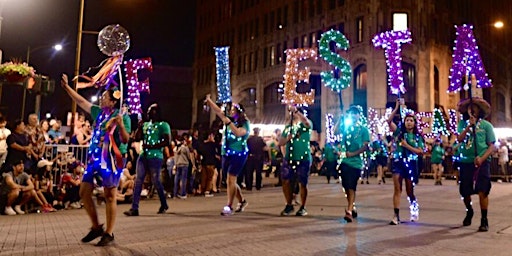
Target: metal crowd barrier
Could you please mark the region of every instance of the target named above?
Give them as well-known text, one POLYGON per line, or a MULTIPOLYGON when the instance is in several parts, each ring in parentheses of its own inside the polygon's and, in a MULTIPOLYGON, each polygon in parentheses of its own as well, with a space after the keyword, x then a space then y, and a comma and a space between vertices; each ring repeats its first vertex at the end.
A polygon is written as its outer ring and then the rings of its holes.
POLYGON ((47 144, 44 156, 48 160, 54 162, 53 168, 54 172, 53 177, 54 175, 54 185, 58 185, 62 174, 68 171, 68 163, 77 160, 84 164, 85 169, 87 162, 87 153, 89 146, 87 145, 78 145, 56 144, 47 144))

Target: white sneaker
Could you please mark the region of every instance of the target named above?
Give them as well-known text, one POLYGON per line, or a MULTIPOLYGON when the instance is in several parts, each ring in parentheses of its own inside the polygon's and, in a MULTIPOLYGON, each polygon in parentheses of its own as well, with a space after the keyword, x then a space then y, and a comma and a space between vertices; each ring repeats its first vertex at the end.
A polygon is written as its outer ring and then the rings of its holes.
POLYGON ((80 209, 82 207, 80 203, 78 202, 74 202, 70 204, 70 207, 76 209, 80 209))
POLYGON ((24 214, 25 214, 25 212, 21 210, 21 206, 20 205, 16 205, 15 207, 14 205, 14 209, 16 213, 21 215, 24 214))
POLYGON ((16 213, 11 206, 6 206, 5 209, 4 213, 7 215, 12 215, 10 216, 15 215, 16 215, 16 213))
POLYGON ((399 220, 398 216, 394 215, 392 219, 389 224, 392 225, 399 225, 400 223, 400 218, 399 220))
POLYGON ((146 189, 144 189, 141 191, 141 195, 142 197, 146 197, 149 193, 150 192, 146 189))

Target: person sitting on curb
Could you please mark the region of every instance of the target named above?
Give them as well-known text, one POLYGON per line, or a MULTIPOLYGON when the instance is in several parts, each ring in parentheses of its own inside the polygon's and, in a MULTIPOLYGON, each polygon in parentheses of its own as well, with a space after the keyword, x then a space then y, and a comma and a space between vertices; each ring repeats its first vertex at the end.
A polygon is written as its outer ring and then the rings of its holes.
POLYGON ((24 165, 23 160, 16 160, 12 166, 12 170, 3 174, 3 180, 2 193, 7 195, 7 201, 4 213, 7 215, 26 214, 21 208, 21 206, 25 205, 29 200, 33 199, 42 207, 44 206, 43 202, 38 198, 35 189, 34 185, 29 176, 24 170, 24 165))

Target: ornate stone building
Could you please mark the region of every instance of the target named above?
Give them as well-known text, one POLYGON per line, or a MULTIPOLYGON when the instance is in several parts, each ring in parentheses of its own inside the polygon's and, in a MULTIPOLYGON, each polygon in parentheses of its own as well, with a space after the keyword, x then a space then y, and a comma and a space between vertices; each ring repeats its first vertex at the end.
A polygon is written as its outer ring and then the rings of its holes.
MULTIPOLYGON (((372 38, 379 33, 392 30, 396 26, 408 27, 412 34, 412 43, 402 46, 404 80, 407 92, 404 96, 407 105, 417 111, 432 111, 434 107, 454 108, 461 97, 466 97, 465 92, 447 94, 455 34, 455 26, 465 23, 490 24, 485 15, 478 16, 478 20, 473 20, 473 13, 492 9, 492 5, 481 7, 479 1, 453 0, 448 1, 442 0, 282 0, 278 1, 264 0, 198 0, 197 12, 193 91, 193 122, 209 122, 213 116, 203 111, 203 100, 206 94, 216 92, 215 56, 214 47, 229 46, 232 95, 233 101, 242 103, 246 108, 249 117, 253 123, 283 123, 286 108, 281 103, 281 90, 286 60, 284 49, 317 47, 317 42, 323 33, 331 29, 341 31, 350 41, 349 50, 337 52, 351 63, 353 78, 350 87, 342 91, 342 105, 346 110, 351 103, 361 105, 364 109, 373 108, 383 113, 386 107, 394 104, 396 96, 390 94, 387 82, 387 68, 383 50, 375 48, 372 43, 372 38)), ((319 57, 316 62, 309 60, 302 62, 301 66, 309 66, 312 72, 308 85, 300 84, 298 90, 315 89, 315 103, 309 107, 308 112, 318 133, 325 131, 325 113, 340 114, 339 95, 323 85, 319 73, 333 69, 319 57)), ((492 120, 502 124, 510 123, 511 96, 508 67, 506 79, 495 77, 494 68, 500 67, 497 61, 491 62, 483 56, 489 75, 500 90, 491 94, 487 88, 483 93, 485 98, 492 102, 498 98, 500 108, 494 107, 492 120)), ((476 36, 494 33, 490 28, 475 32, 476 36)), ((481 53, 482 55, 494 51, 492 47, 481 53)))

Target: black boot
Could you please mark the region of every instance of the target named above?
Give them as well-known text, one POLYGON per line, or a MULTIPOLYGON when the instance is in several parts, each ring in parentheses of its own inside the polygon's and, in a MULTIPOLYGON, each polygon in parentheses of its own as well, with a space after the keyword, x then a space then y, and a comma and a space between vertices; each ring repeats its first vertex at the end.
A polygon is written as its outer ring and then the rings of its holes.
POLYGON ((464 218, 463 222, 463 226, 470 226, 472 221, 472 218, 474 214, 473 209, 467 209, 466 217, 464 218))
POLYGON ((488 222, 487 218, 481 218, 481 224, 478 230, 480 232, 487 232, 489 229, 488 222))

